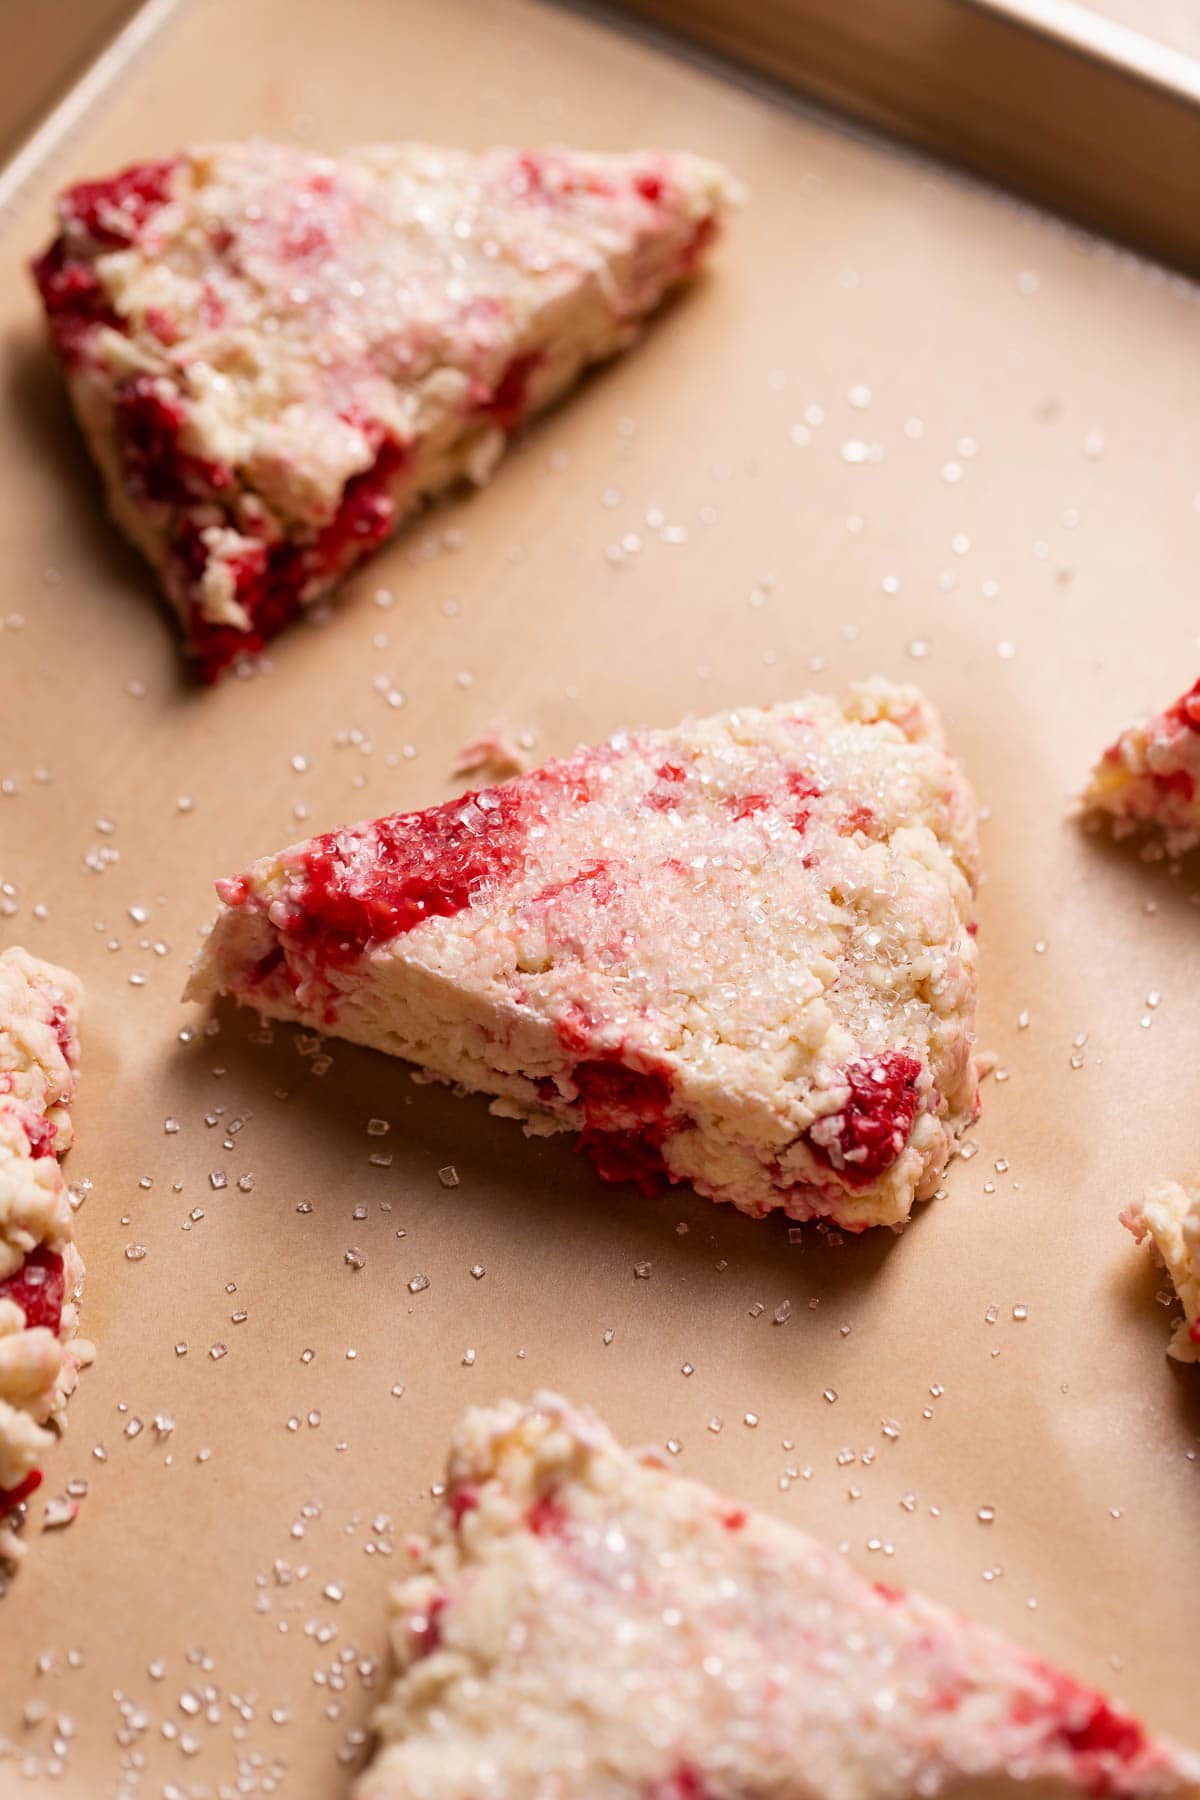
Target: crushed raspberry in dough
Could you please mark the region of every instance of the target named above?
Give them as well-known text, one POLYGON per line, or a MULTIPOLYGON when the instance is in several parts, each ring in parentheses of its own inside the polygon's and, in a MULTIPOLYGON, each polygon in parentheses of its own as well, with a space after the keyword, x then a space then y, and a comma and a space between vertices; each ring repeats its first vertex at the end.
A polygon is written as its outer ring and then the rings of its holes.
POLYGON ((478 154, 414 144, 365 148, 334 159, 259 140, 197 148, 66 190, 59 202, 59 235, 33 267, 77 415, 105 481, 110 512, 156 569, 203 675, 212 679, 242 654, 256 651, 385 539, 420 501, 463 479, 485 481, 518 424, 558 399, 587 366, 624 348, 670 288, 696 271, 736 190, 722 169, 695 156, 648 151, 622 155, 495 149, 478 154))
POLYGON ((192 974, 191 998, 227 991, 257 1009, 408 1058, 438 1077, 483 1091, 535 1131, 572 1129, 603 1179, 634 1182, 647 1195, 678 1181, 757 1217, 780 1208, 792 1219, 828 1218, 851 1230, 904 1222, 916 1198, 932 1194, 960 1133, 978 1114, 973 897, 978 858, 974 797, 932 711, 917 692, 875 681, 838 700, 819 697, 631 734, 441 805, 336 831, 295 846, 218 885, 222 910, 192 974))
POLYGON ((1195 1793, 1200 1757, 1152 1737, 1131 1714, 994 1632, 959 1619, 931 1600, 859 1577, 842 1556, 789 1527, 665 1471, 655 1456, 626 1453, 598 1420, 545 1393, 529 1408, 510 1403, 469 1411, 452 1438, 445 1489, 430 1539, 410 1543, 410 1574, 390 1591, 394 1683, 376 1715, 377 1754, 354 1788, 355 1800, 522 1800, 544 1794, 563 1800, 886 1800, 971 1794, 1090 1795, 1126 1800, 1195 1793))

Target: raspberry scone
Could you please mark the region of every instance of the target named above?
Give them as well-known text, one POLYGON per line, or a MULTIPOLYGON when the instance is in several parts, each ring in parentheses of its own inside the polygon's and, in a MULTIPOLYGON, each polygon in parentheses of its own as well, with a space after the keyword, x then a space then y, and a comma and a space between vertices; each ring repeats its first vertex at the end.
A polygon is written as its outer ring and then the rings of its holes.
POLYGON ((201 147, 68 190, 59 201, 60 234, 33 268, 80 423, 104 478, 111 513, 156 569, 204 675, 212 678, 243 651, 255 651, 384 539, 419 501, 464 478, 485 481, 517 423, 556 400, 587 366, 624 348, 670 288, 697 269, 736 190, 722 168, 691 154, 492 150, 479 154, 412 144, 364 148, 333 159, 262 140, 201 147))
POLYGON ((961 1620, 928 1599, 863 1579, 838 1555, 798 1531, 667 1472, 653 1456, 626 1453, 598 1420, 545 1393, 528 1409, 512 1403, 468 1412, 452 1440, 445 1491, 430 1539, 411 1542, 412 1573, 391 1591, 394 1684, 376 1716, 377 1755, 355 1786, 355 1800, 511 1800, 546 1794, 561 1800, 904 1800, 950 1793, 1146 1797, 1200 1793, 1200 1757, 1149 1736, 1131 1715, 992 1631, 961 1620))
POLYGON ((1123 731, 1098 762, 1082 797, 1085 808, 1109 815, 1127 830, 1140 825, 1156 826, 1165 834, 1170 852, 1180 855, 1200 845, 1200 685, 1199 681, 1162 714, 1136 722, 1123 731))
POLYGON ((824 1216, 852 1230, 900 1223, 935 1186, 959 1133, 978 1113, 978 1070, 972 1054, 976 956, 971 915, 978 854, 974 797, 932 710, 916 691, 875 680, 840 701, 821 696, 628 735, 436 807, 338 830, 292 847, 217 885, 223 906, 194 967, 187 998, 229 992, 268 1016, 298 1021, 414 1061, 436 1076, 496 1096, 495 1109, 540 1132, 573 1129, 602 1176, 654 1191, 666 1178, 759 1217, 779 1207, 796 1220, 824 1216))
POLYGON ((1187 1188, 1175 1182, 1165 1182, 1149 1190, 1142 1198, 1121 1212, 1122 1221, 1140 1243, 1148 1238, 1153 1252, 1167 1271, 1185 1313, 1175 1328, 1168 1353, 1182 1362, 1200 1362, 1200 1184, 1187 1188))
POLYGON ((0 1558, 18 1556, 21 1545, 4 1520, 41 1482, 38 1463, 52 1440, 47 1421, 60 1422, 65 1401, 75 1385, 78 1368, 91 1358, 91 1347, 76 1339, 77 1299, 84 1268, 73 1242, 72 1214, 59 1162, 73 1140, 68 1108, 75 1092, 78 1057, 77 1025, 81 988, 75 976, 14 946, 0 955, 0 1558))

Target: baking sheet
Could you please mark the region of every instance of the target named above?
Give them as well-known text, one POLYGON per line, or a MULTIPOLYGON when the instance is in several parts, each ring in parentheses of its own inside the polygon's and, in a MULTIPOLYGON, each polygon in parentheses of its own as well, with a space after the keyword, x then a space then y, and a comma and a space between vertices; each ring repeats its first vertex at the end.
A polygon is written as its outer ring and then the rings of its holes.
POLYGON ((1091 755, 1129 713, 1176 693, 1197 665, 1196 290, 930 167, 860 142, 577 17, 519 0, 355 0, 354 6, 196 0, 180 6, 22 194, 0 237, 0 569, 0 871, 5 937, 78 968, 90 992, 71 1179, 92 1183, 77 1224, 89 1271, 84 1323, 101 1356, 82 1382, 43 1494, 83 1477, 89 1488, 74 1526, 39 1537, 0 1608, 0 1792, 23 1792, 63 1744, 62 1795, 184 1792, 341 1795, 379 1684, 384 1589, 401 1533, 424 1522, 450 1424, 465 1404, 549 1384, 599 1408, 625 1440, 681 1443, 676 1464, 841 1544, 867 1574, 923 1587, 1115 1692, 1160 1728, 1197 1739, 1194 1597, 1200 1581, 1200 1394, 1194 1372, 1169 1365, 1155 1276, 1114 1218, 1145 1180, 1195 1169, 1197 872, 1106 848, 1063 819, 1091 755), (222 1011, 213 1032, 177 999, 216 876, 312 828, 447 797, 457 747, 496 719, 535 730, 542 754, 630 725, 839 685, 875 671, 920 680, 944 713, 987 807, 980 1037, 1001 1059, 969 1157, 904 1234, 840 1243, 737 1217, 678 1190, 656 1203, 598 1183, 566 1143, 538 1141, 380 1057, 222 1011), (279 640, 270 675, 201 692, 186 682, 147 574, 103 520, 20 265, 45 237, 52 189, 184 140, 257 129, 331 148, 366 137, 678 144, 726 158, 753 190, 712 275, 670 309, 641 347, 527 436, 487 491, 431 513, 350 582, 332 618, 279 640))
POLYGON ((612 0, 619 10, 666 28, 686 44, 697 44, 889 135, 963 167, 1196 278, 1200 273, 1200 66, 1183 48, 1150 36, 1151 17, 1140 31, 1097 14, 1077 0, 910 0, 902 9, 889 0, 759 0, 750 8, 731 0, 612 0))
POLYGON ((99 51, 133 10, 129 0, 55 0, 54 5, 28 6, 18 0, 0 0, 0 69, 20 71, 20 80, 6 80, 0 93, 0 156, 8 158, 59 94, 99 51))

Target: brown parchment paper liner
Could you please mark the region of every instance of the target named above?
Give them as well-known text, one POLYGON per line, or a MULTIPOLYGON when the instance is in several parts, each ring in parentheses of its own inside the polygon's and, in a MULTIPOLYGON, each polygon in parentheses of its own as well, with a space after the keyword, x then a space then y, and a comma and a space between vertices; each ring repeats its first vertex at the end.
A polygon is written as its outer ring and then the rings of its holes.
POLYGON ((1154 1273, 1115 1221, 1143 1180, 1195 1168, 1197 869, 1174 872, 1083 836, 1062 814, 1092 755, 1130 711, 1168 698, 1197 672, 1196 292, 936 171, 859 143, 589 22, 520 0, 194 2, 183 4, 21 197, 1 235, 0 875, 6 935, 81 971, 90 1001, 72 1180, 93 1182, 77 1224, 89 1272, 83 1329, 99 1342, 43 1493, 87 1479, 78 1522, 39 1539, 0 1608, 1 1792, 27 1792, 20 1761, 44 1770, 60 1716, 73 1723, 59 1794, 210 1793, 233 1783, 304 1798, 341 1794, 379 1682, 384 1594, 404 1530, 421 1526, 451 1422, 465 1403, 549 1384, 599 1408, 626 1442, 680 1440, 679 1465, 834 1541, 868 1572, 924 1588, 1115 1692, 1160 1729, 1198 1738, 1194 1599, 1200 1585, 1200 1388, 1169 1362, 1154 1273), (678 1190, 655 1204, 598 1183, 566 1143, 537 1141, 383 1059, 222 1012, 214 1036, 177 999, 216 876, 312 828, 446 797, 457 749, 495 719, 535 728, 545 754, 632 724, 843 683, 873 670, 923 682, 987 804, 980 1038, 1002 1061, 967 1159, 905 1233, 838 1244, 727 1214, 678 1190), (46 236, 55 187, 187 140, 259 129, 330 147, 370 138, 678 144, 724 158, 753 189, 712 276, 672 308, 638 349, 528 436, 487 491, 429 515, 351 582, 333 619, 280 640, 270 676, 204 693, 188 685, 146 572, 103 520, 21 265, 46 236))

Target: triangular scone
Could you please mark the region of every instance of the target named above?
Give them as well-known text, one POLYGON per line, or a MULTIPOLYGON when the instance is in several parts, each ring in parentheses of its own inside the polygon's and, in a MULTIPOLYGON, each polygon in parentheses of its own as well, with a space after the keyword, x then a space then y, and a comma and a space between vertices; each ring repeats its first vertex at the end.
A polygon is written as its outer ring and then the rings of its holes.
POLYGON ((624 736, 440 806, 344 829, 293 847, 218 885, 223 907, 193 970, 189 998, 228 992, 270 1016, 292 1019, 410 1059, 439 1077, 498 1096, 498 1109, 541 1130, 576 1129, 602 1175, 653 1189, 665 1176, 759 1216, 779 1207, 798 1220, 824 1215, 852 1230, 904 1221, 915 1198, 931 1194, 960 1132, 978 1113, 977 1072, 972 1053, 976 960, 972 916, 977 850, 974 796, 921 695, 880 681, 855 688, 843 701, 820 696, 624 736))
POLYGON ((1200 1793, 1200 1757, 1150 1737, 1131 1715, 992 1631, 963 1621, 928 1599, 863 1579, 837 1554, 795 1530, 622 1449, 598 1420, 547 1394, 532 1406, 470 1410, 456 1431, 432 1538, 411 1543, 412 1572, 391 1593, 394 1682, 376 1716, 377 1754, 354 1788, 355 1800, 646 1800, 926 1800, 943 1794, 1143 1797, 1200 1793))
POLYGON ((1137 721, 1123 731, 1098 762, 1082 797, 1085 808, 1106 814, 1128 829, 1149 824, 1164 832, 1171 853, 1182 854, 1200 845, 1200 685, 1200 680, 1163 713, 1137 721))
POLYGON ((1168 1353, 1183 1362, 1200 1362, 1200 1183, 1188 1189, 1176 1182, 1165 1182, 1153 1188, 1120 1215, 1124 1223, 1140 1244, 1146 1237, 1169 1276, 1185 1312, 1176 1325, 1168 1353))
POLYGON ((73 1242, 73 1218, 59 1162, 73 1140, 68 1109, 76 1087, 80 985, 72 974, 14 947, 0 954, 0 1558, 18 1556, 21 1545, 4 1520, 41 1482, 37 1463, 52 1441, 45 1424, 60 1417, 81 1363, 90 1360, 91 1347, 75 1339, 78 1295, 84 1268, 73 1242))
POLYGON ((588 365, 623 348, 669 289, 699 266, 735 188, 719 166, 689 154, 494 150, 478 153, 408 144, 352 150, 334 159, 258 140, 203 147, 69 189, 59 201, 60 235, 34 267, 78 418, 105 479, 110 511, 156 569, 206 676, 262 645, 386 537, 417 502, 461 479, 485 480, 517 422, 555 401, 588 365))

